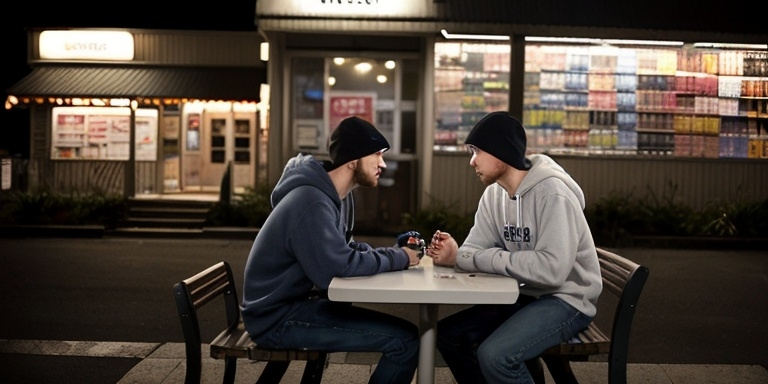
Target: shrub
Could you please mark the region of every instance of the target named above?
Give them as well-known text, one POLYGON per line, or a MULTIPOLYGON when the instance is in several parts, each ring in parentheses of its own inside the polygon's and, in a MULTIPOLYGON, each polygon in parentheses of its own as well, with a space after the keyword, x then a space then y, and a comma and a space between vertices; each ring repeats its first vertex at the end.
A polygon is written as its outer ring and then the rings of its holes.
POLYGON ((702 220, 702 228, 701 235, 706 235, 726 237, 732 237, 736 236, 747 237, 768 237, 768 199, 755 202, 739 201, 713 201, 708 203, 701 214, 702 220))
POLYGON ((454 213, 450 206, 433 199, 432 204, 427 208, 416 212, 412 214, 407 213, 403 215, 402 221, 404 225, 417 231, 428 241, 431 239, 433 233, 438 230, 450 233, 456 240, 461 245, 468 234, 474 222, 474 215, 461 215, 454 213))
POLYGON ((61 194, 51 191, 45 187, 38 190, 26 192, 14 191, 0 194, 0 201, 2 205, 0 212, 0 223, 10 225, 103 225, 107 228, 115 228, 119 222, 125 218, 127 211, 127 199, 117 194, 110 194, 96 191, 87 193, 61 194))
POLYGON ((257 188, 247 187, 244 193, 238 195, 231 201, 222 200, 216 203, 209 211, 206 216, 206 224, 212 226, 222 226, 261 227, 271 211, 270 197, 271 189, 265 186, 261 186, 257 188))
POLYGON ((670 183, 668 188, 659 196, 649 190, 644 198, 634 198, 630 192, 623 195, 613 192, 586 208, 585 212, 591 231, 598 242, 613 244, 631 243, 633 236, 643 235, 658 236, 703 236, 726 237, 768 237, 768 199, 754 202, 740 201, 709 201, 702 210, 698 211, 674 199, 677 186, 670 183))

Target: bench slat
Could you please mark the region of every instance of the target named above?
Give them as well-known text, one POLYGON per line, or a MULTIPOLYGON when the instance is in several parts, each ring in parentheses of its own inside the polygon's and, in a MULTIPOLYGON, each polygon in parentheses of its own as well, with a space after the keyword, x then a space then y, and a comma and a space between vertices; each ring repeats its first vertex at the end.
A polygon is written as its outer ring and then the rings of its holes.
MULTIPOLYGON (((570 367, 569 361, 586 361, 590 356, 607 354, 609 358, 609 384, 619 383, 626 384, 626 360, 629 337, 629 331, 638 299, 649 273, 648 268, 633 262, 616 254, 597 247, 598 256, 603 284, 603 293, 613 294, 618 300, 613 314, 612 333, 610 338, 593 322, 576 336, 577 341, 562 343, 547 350, 541 355, 553 377, 557 383, 578 383, 570 367), (611 337, 616 337, 618 341, 613 341, 611 337)), ((543 372, 535 378, 536 382, 543 382, 543 372)))
POLYGON ((271 349, 259 347, 256 343, 252 341, 241 322, 234 331, 225 330, 216 337, 210 344, 210 354, 212 358, 219 359, 223 359, 228 357, 245 358, 256 361, 273 361, 314 360, 320 358, 320 352, 316 351, 294 350, 296 349, 287 350, 271 349))
POLYGON ((199 323, 196 311, 219 296, 223 299, 228 326, 210 342, 210 357, 225 360, 224 383, 230 384, 234 382, 237 358, 268 362, 258 382, 279 382, 291 361, 296 360, 307 361, 301 383, 319 384, 322 378, 328 352, 296 349, 286 350, 262 348, 252 341, 244 327, 241 316, 237 294, 231 269, 227 262, 222 261, 174 285, 175 298, 184 335, 187 360, 185 384, 199 384, 201 376, 201 345, 199 323))

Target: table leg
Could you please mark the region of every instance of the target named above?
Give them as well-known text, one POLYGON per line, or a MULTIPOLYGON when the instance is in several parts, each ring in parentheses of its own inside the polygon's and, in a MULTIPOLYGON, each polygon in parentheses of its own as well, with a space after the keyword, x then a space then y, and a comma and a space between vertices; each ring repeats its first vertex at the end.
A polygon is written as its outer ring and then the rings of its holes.
POLYGON ((435 364, 436 330, 438 315, 438 304, 419 304, 419 322, 420 342, 419 359, 417 373, 417 384, 434 384, 435 364))

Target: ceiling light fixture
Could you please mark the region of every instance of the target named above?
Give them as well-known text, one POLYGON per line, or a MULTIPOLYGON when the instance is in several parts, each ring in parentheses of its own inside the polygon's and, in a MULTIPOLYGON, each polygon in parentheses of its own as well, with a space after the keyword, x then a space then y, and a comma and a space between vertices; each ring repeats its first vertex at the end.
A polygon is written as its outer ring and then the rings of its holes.
POLYGON ((447 32, 444 28, 441 31, 442 36, 447 39, 475 40, 482 40, 505 41, 510 41, 510 36, 500 35, 474 34, 454 34, 447 32))
POLYGON ((581 44, 606 45, 635 45, 658 46, 683 46, 685 42, 679 41, 668 41, 646 40, 616 39, 583 38, 569 37, 549 37, 528 36, 524 37, 526 42, 560 43, 581 44))
POLYGON ((658 46, 683 46, 685 42, 679 41, 670 41, 642 40, 620 39, 604 39, 601 41, 605 44, 614 45, 635 45, 658 46))
POLYGON ((768 44, 747 44, 725 43, 699 42, 693 44, 693 48, 713 48, 736 49, 745 49, 764 50, 768 49, 768 44))

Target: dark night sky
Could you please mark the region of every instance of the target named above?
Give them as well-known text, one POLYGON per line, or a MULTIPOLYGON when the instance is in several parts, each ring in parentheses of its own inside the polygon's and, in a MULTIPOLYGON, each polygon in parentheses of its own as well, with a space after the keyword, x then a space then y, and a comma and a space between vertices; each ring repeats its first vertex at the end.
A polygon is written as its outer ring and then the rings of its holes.
POLYGON ((3 65, 0 69, 0 85, 3 105, 0 109, 0 156, 20 154, 24 159, 29 157, 28 119, 29 115, 28 110, 16 108, 9 111, 4 110, 4 103, 7 97, 7 89, 29 73, 30 69, 26 61, 27 49, 27 35, 26 28, 55 28, 60 27, 105 28, 172 29, 191 30, 214 30, 255 31, 254 18, 256 0, 244 0, 224 1, 217 3, 206 3, 204 7, 195 8, 184 2, 172 2, 161 0, 151 2, 135 3, 143 6, 120 5, 122 3, 97 2, 90 0, 83 0, 75 2, 64 2, 44 3, 32 1, 15 2, 13 12, 7 6, 0 16, 0 26, 4 43, 3 65), (221 8, 214 8, 213 4, 221 4, 221 8))

